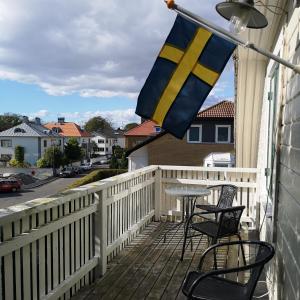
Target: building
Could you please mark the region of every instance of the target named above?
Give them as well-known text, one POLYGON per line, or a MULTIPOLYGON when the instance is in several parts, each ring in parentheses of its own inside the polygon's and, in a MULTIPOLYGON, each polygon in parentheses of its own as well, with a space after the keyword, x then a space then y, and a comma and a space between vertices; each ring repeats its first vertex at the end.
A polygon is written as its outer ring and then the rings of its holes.
MULTIPOLYGON (((271 261, 267 277, 271 299, 300 299, 300 261, 299 256, 300 242, 300 191, 299 187, 300 179, 300 137, 300 75, 287 68, 252 51, 239 48, 236 54, 236 98, 237 105, 236 126, 237 130, 236 139, 236 158, 238 167, 257 167, 261 172, 261 177, 259 181, 259 204, 261 218, 260 235, 261 239, 272 242, 276 250, 275 258, 271 261)), ((251 30, 251 42, 255 43, 264 49, 272 49, 273 53, 295 64, 299 63, 300 53, 299 41, 300 29, 300 14, 299 1, 290 1, 278 0, 276 4, 276 14, 273 14, 265 8, 261 10, 267 17, 269 24, 264 30, 251 30)), ((245 36, 250 37, 250 31, 246 31, 245 36)))
MULTIPOLYGON (((129 170, 134 170, 149 165, 174 165, 197 166, 203 166, 205 157, 214 152, 225 152, 234 153, 234 103, 230 101, 223 101, 200 112, 183 139, 178 139, 165 132, 157 134, 141 142, 127 152, 129 161, 129 170)), ((135 133, 145 132, 149 126, 150 120, 135 128, 135 133)))
POLYGON ((64 145, 65 144, 66 144, 70 138, 76 138, 80 146, 84 149, 85 153, 85 157, 88 158, 90 157, 91 149, 91 139, 92 135, 81 128, 80 126, 73 122, 66 122, 64 117, 60 117, 57 122, 46 123, 44 126, 56 133, 63 138, 64 145))
POLYGON ((24 122, 7 130, 0 132, 0 154, 1 160, 6 161, 10 160, 14 157, 15 147, 19 145, 24 148, 24 161, 32 165, 35 165, 37 160, 42 157, 45 151, 50 147, 54 145, 59 146, 63 152, 63 140, 60 135, 53 131, 42 125, 40 119, 36 118, 34 122, 29 122, 28 118, 24 117, 24 122))
POLYGON ((156 135, 161 132, 161 128, 158 126, 153 121, 147 120, 149 121, 145 121, 138 126, 131 129, 124 133, 125 139, 125 147, 126 149, 130 149, 143 142, 148 139, 148 138, 156 135))
POLYGON ((92 152, 93 154, 102 155, 111 155, 113 152, 113 147, 118 146, 122 148, 125 148, 125 138, 123 132, 120 130, 115 130, 108 129, 92 133, 92 139, 91 137, 92 147, 92 152))

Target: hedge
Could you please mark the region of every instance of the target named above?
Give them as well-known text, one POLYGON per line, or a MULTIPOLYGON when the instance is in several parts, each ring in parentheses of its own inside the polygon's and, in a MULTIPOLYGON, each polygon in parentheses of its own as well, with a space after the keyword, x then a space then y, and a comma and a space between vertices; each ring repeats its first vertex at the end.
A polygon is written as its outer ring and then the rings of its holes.
POLYGON ((119 169, 102 169, 100 170, 95 170, 83 177, 73 182, 68 188, 69 189, 75 188, 90 183, 104 179, 120 174, 127 172, 129 170, 119 169))

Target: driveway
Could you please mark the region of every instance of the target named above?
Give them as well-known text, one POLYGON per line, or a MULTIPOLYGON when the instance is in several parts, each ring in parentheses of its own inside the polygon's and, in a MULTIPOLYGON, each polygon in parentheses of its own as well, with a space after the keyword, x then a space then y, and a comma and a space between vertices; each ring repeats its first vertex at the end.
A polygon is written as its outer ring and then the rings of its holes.
MULTIPOLYGON (((78 180, 78 176, 77 178, 60 178, 56 180, 42 186, 31 189, 25 190, 15 193, 0 193, 0 208, 3 208, 21 203, 38 198, 49 196, 57 193, 63 190, 70 185, 74 181, 78 180)), ((80 176, 84 176, 84 174, 80 176)))

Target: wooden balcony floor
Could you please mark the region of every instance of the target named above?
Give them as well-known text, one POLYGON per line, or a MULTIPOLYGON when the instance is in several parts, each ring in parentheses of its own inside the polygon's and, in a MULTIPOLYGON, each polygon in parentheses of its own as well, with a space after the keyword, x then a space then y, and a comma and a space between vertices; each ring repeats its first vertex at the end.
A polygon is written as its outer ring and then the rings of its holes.
MULTIPOLYGON (((207 247, 207 239, 197 237, 193 239, 193 251, 188 247, 185 253, 184 260, 180 261, 183 238, 182 226, 179 231, 173 230, 168 233, 166 243, 163 242, 164 232, 174 225, 171 223, 164 223, 152 222, 122 251, 109 263, 107 273, 100 279, 87 289, 78 294, 75 298, 77 300, 116 299, 120 300, 129 299, 186 299, 181 290, 182 283, 187 273, 191 270, 195 270, 199 261, 201 255, 207 247)), ((259 287, 256 294, 261 295, 266 291, 264 287, 259 287)), ((263 300, 269 299, 264 297, 263 300)))

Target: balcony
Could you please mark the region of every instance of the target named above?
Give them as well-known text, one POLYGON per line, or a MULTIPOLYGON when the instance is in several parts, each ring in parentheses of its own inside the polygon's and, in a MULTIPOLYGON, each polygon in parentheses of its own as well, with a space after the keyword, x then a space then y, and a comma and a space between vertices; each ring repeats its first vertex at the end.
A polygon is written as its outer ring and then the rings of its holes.
MULTIPOLYGON (((171 231, 165 244, 161 236, 171 223, 152 222, 159 221, 162 215, 168 215, 169 220, 179 219, 180 208, 175 197, 167 196, 164 191, 167 187, 179 185, 211 185, 231 183, 238 186, 237 204, 246 206, 242 220, 244 228, 256 229, 259 223, 257 179, 259 175, 258 169, 214 168, 167 166, 150 166, 133 172, 123 174, 56 195, 50 198, 36 199, 23 204, 0 210, 1 241, 0 246, 1 266, 0 281, 1 299, 69 299, 75 295, 75 299, 99 299, 99 295, 106 295, 105 299, 113 298, 109 288, 114 286, 115 293, 121 290, 126 294, 122 299, 130 296, 135 285, 135 299, 142 299, 145 292, 151 299, 158 299, 162 296, 172 300, 171 293, 180 299, 180 286, 187 271, 196 266, 199 256, 207 246, 205 238, 196 242, 193 251, 187 251, 183 262, 179 261, 182 238, 182 232, 171 231), (126 286, 119 277, 125 278, 126 286), (114 285, 119 281, 122 285, 114 285)), ((216 190, 204 200, 210 203, 216 203, 219 194, 216 190)), ((244 234, 249 234, 247 229, 244 234)))

